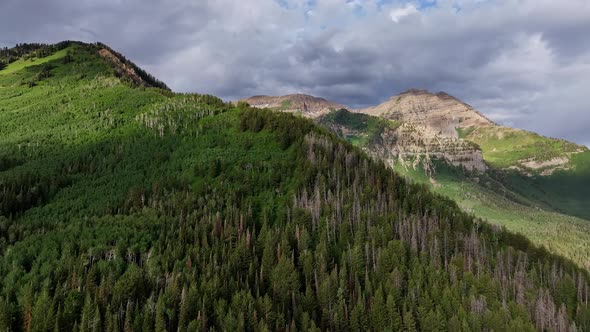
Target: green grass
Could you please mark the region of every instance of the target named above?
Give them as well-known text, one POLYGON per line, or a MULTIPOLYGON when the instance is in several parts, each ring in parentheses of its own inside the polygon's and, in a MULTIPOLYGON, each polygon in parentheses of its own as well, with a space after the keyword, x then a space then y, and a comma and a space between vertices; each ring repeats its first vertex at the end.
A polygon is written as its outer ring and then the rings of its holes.
POLYGON ((497 168, 507 168, 513 166, 520 166, 520 162, 527 159, 530 159, 541 162, 550 160, 554 158, 567 157, 569 153, 577 151, 583 148, 575 144, 562 140, 547 138, 531 132, 515 129, 503 127, 482 127, 475 130, 466 130, 460 133, 465 139, 473 142, 479 145, 484 155, 484 159, 491 165, 497 168))
POLYGON ((558 170, 548 176, 526 176, 514 171, 508 172, 501 175, 502 181, 512 190, 539 203, 541 205, 562 213, 571 215, 590 220, 590 178, 590 151, 573 155, 570 164, 571 169, 567 170, 558 170))
POLYGON ((355 146, 360 147, 361 147, 364 145, 365 141, 362 136, 350 135, 348 135, 345 137, 347 141, 348 141, 355 146))
POLYGON ((590 153, 587 148, 562 140, 548 138, 527 131, 501 127, 486 127, 460 132, 465 139, 475 143, 482 149, 484 159, 493 169, 494 176, 510 190, 532 201, 537 205, 549 210, 590 220, 590 165, 590 153), (530 160, 541 162, 550 160, 555 158, 566 158, 570 160, 565 165, 566 169, 556 169, 549 175, 541 175, 542 171, 547 168, 529 169, 522 164, 523 161, 530 160), (498 171, 516 166, 522 171, 498 171), (523 175, 522 170, 528 173, 523 175))
POLYGON ((7 75, 15 73, 23 69, 28 67, 41 65, 64 57, 71 51, 73 50, 73 46, 58 51, 51 55, 46 57, 40 58, 35 57, 27 60, 24 59, 20 59, 10 64, 4 69, 0 71, 0 75, 7 75))
POLYGON ((340 136, 343 136, 354 145, 359 146, 366 146, 370 144, 375 140, 378 140, 385 129, 394 129, 400 124, 397 122, 383 119, 360 113, 354 113, 344 109, 333 111, 319 119, 319 123, 324 126, 331 128, 338 128, 342 132, 340 136), (345 134, 345 132, 351 132, 351 134, 345 134))
POLYGON ((282 102, 281 106, 281 110, 286 110, 291 108, 292 106, 292 101, 290 100, 286 100, 282 102))
POLYGON ((456 128, 459 138, 464 139, 470 135, 476 128, 474 127, 470 127, 468 128, 456 128))

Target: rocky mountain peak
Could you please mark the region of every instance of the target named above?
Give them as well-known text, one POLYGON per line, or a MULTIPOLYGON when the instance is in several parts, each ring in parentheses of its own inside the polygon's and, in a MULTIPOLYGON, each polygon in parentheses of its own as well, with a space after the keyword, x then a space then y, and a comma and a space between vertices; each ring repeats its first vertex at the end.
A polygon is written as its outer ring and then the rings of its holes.
POLYGON ((494 126, 496 124, 488 119, 469 105, 454 97, 444 92, 432 93, 426 90, 414 89, 409 90, 394 96, 387 101, 377 106, 359 110, 359 112, 425 127, 429 130, 443 137, 452 138, 458 138, 459 134, 457 130, 462 128, 494 126))

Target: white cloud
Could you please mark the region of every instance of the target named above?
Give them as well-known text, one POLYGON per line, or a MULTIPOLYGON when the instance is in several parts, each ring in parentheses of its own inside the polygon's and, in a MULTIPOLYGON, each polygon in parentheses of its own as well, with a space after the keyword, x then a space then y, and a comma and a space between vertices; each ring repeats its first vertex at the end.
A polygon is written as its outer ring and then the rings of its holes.
POLYGON ((406 4, 404 7, 398 8, 391 10, 390 15, 391 20, 396 23, 399 23, 400 20, 405 17, 415 14, 419 13, 418 9, 413 5, 411 4, 406 4))

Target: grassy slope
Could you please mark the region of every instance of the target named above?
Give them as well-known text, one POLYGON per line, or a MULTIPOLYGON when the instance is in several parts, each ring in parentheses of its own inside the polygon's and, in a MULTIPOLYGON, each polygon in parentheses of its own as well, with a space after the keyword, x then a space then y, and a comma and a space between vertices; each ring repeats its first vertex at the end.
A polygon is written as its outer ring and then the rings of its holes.
MULTIPOLYGON (((479 145, 483 152, 485 160, 493 167, 501 169, 519 165, 519 160, 532 159, 539 161, 545 161, 561 157, 571 158, 566 170, 558 170, 549 176, 524 176, 517 172, 509 172, 501 177, 501 181, 512 190, 524 196, 537 202, 540 206, 563 213, 590 220, 590 167, 590 151, 585 148, 563 140, 551 139, 526 131, 500 127, 478 128, 467 134, 465 138, 479 145)), ((531 171, 534 175, 539 171, 531 171)))
MULTIPOLYGON (((165 98, 155 91, 139 91, 123 84, 111 76, 111 69, 88 49, 74 46, 77 50, 77 62, 61 67, 59 58, 53 60, 56 68, 51 71, 52 78, 40 82, 34 89, 23 87, 20 82, 28 80, 39 72, 41 66, 30 66, 12 75, 3 76, 1 82, 7 88, 0 90, 0 130, 3 134, 0 146, 0 158, 13 160, 16 165, 1 173, 3 181, 9 182, 27 176, 46 178, 65 172, 70 184, 50 198, 49 210, 42 211, 36 210, 28 212, 31 220, 54 213, 65 213, 73 208, 84 214, 107 206, 121 194, 122 189, 105 187, 105 179, 114 175, 110 173, 105 174, 106 178, 90 177, 75 169, 74 164, 85 158, 92 158, 114 141, 123 140, 136 133, 137 129, 129 125, 129 120, 155 102, 165 98), (91 196, 80 195, 86 185, 95 188, 91 196)), ((120 169, 122 183, 130 183, 142 176, 141 172, 130 167, 120 169)), ((142 146, 139 141, 133 149, 148 152, 151 146, 142 146)), ((146 160, 137 159, 138 166, 146 160)))
POLYGON ((551 159, 565 156, 580 149, 576 144, 562 140, 550 139, 531 132, 509 128, 501 127, 482 127, 474 130, 465 135, 465 138, 479 145, 483 151, 485 160, 491 165, 497 168, 506 168, 519 165, 519 161, 531 158, 537 161, 546 161, 551 159))
MULTIPOLYGON (((0 184, 20 183, 25 179, 63 179, 64 183, 52 183, 48 193, 17 219, 23 229, 12 250, 4 257, 5 261, 22 260, 18 255, 49 246, 55 241, 78 236, 82 227, 96 228, 97 239, 88 239, 83 247, 104 246, 104 242, 122 242, 141 247, 149 227, 132 217, 125 217, 128 227, 112 232, 113 221, 94 217, 114 213, 129 204, 135 190, 150 191, 156 182, 163 187, 177 185, 176 181, 184 181, 195 192, 206 192, 210 187, 223 186, 229 177, 210 174, 208 166, 216 164, 219 173, 237 174, 241 185, 231 188, 236 194, 248 192, 254 185, 282 179, 280 169, 290 167, 286 161, 293 160, 293 149, 282 150, 273 134, 266 132, 255 133, 239 131, 237 111, 220 114, 221 108, 206 104, 201 96, 179 95, 173 96, 156 89, 139 89, 123 83, 112 76, 112 69, 97 57, 91 47, 73 46, 75 61, 66 65, 61 63, 62 52, 43 62, 53 64, 50 77, 31 89, 21 84, 37 74, 43 65, 32 65, 8 75, 0 76, 0 113, 0 184), (172 131, 183 132, 185 139, 180 145, 172 131), (39 232, 51 240, 39 242, 39 232), (217 114, 217 116, 201 119, 202 115, 217 114), (160 138, 160 125, 166 134, 160 138), (166 174, 177 174, 173 179, 166 174), (111 234, 104 237, 105 229, 111 234)), ((33 269, 26 272, 20 269, 4 270, 6 280, 25 282, 33 277, 40 283, 59 261, 59 257, 30 257, 33 269)), ((278 189, 252 195, 252 207, 284 200, 278 189)), ((161 219, 151 221, 161 227, 161 219)), ((0 242, 0 252, 8 244, 0 242)))
MULTIPOLYGON (((353 113, 347 110, 344 109, 340 110, 334 111, 319 119, 319 123, 324 126, 329 127, 335 126, 345 128, 352 131, 344 137, 356 146, 364 146, 368 144, 372 141, 379 138, 384 129, 388 128, 393 129, 400 124, 396 122, 383 119, 364 114, 357 113, 353 113)), ((345 136, 344 133, 338 132, 338 136, 345 136)))
POLYGON ((447 166, 442 163, 437 163, 437 171, 434 177, 436 182, 434 185, 421 169, 406 169, 398 165, 395 167, 397 171, 416 181, 427 185, 434 191, 450 198, 457 202, 463 210, 485 219, 493 223, 505 226, 508 230, 525 235, 535 243, 544 246, 550 250, 570 258, 586 268, 590 268, 590 223, 586 220, 567 215, 536 208, 530 200, 513 192, 491 177, 468 174, 459 169, 447 166))
POLYGON ((73 47, 68 47, 68 48, 58 51, 51 55, 43 58, 34 57, 27 60, 23 59, 20 59, 10 64, 4 69, 0 71, 0 75, 7 75, 15 73, 25 68, 33 66, 37 66, 46 63, 62 58, 67 55, 68 51, 72 51, 73 47))

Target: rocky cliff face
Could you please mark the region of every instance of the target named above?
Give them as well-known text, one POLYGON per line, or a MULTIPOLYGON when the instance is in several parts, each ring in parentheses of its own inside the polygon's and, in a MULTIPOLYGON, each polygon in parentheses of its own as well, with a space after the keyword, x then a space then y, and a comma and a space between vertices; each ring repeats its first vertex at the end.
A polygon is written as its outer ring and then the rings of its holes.
POLYGON ((108 61, 112 64, 118 76, 124 76, 128 77, 136 83, 136 84, 146 86, 152 86, 144 81, 138 74, 133 67, 125 63, 109 50, 105 48, 103 48, 98 51, 99 55, 108 61))
POLYGON ((382 139, 380 144, 372 146, 372 149, 383 159, 393 162, 398 162, 407 167, 411 166, 415 168, 421 163, 427 174, 432 175, 435 171, 432 167, 431 159, 436 159, 443 160, 452 165, 466 168, 467 170, 483 172, 487 170, 481 150, 475 145, 464 140, 451 138, 442 136, 435 133, 425 133, 426 128, 408 123, 403 123, 394 131, 387 131, 382 134, 382 139))
POLYGON ((465 168, 471 171, 483 172, 488 170, 481 151, 475 144, 468 141, 441 136, 425 127, 405 122, 393 121, 358 113, 353 113, 344 110, 340 112, 348 112, 346 121, 339 121, 343 116, 333 116, 333 113, 318 118, 318 122, 340 136, 349 140, 359 146, 369 154, 387 162, 388 164, 393 165, 398 163, 404 167, 416 169, 421 166, 430 177, 435 171, 433 160, 442 160, 452 165, 465 168), (367 126, 359 126, 359 124, 369 122, 363 116, 381 120, 381 125, 375 125, 371 128, 367 126))
POLYGON ((445 160, 452 165, 465 167, 466 169, 484 172, 487 168, 481 150, 474 144, 460 138, 459 130, 468 128, 491 127, 496 125, 469 105, 443 92, 431 93, 425 90, 413 89, 392 97, 387 101, 377 106, 359 110, 357 112, 395 121, 402 122, 401 126, 393 133, 385 134, 383 142, 384 146, 380 154, 384 154, 385 150, 389 150, 386 159, 390 160, 396 158, 402 163, 407 164, 408 159, 415 163, 419 158, 423 158, 422 163, 428 168, 428 159, 433 158, 445 160))
POLYGON ((324 115, 334 110, 338 110, 346 107, 340 104, 329 101, 325 99, 302 94, 291 94, 293 95, 279 96, 254 96, 246 99, 240 100, 249 104, 254 107, 261 108, 267 108, 274 109, 286 112, 296 113, 300 113, 305 116, 311 118, 316 118, 322 115, 324 115))

